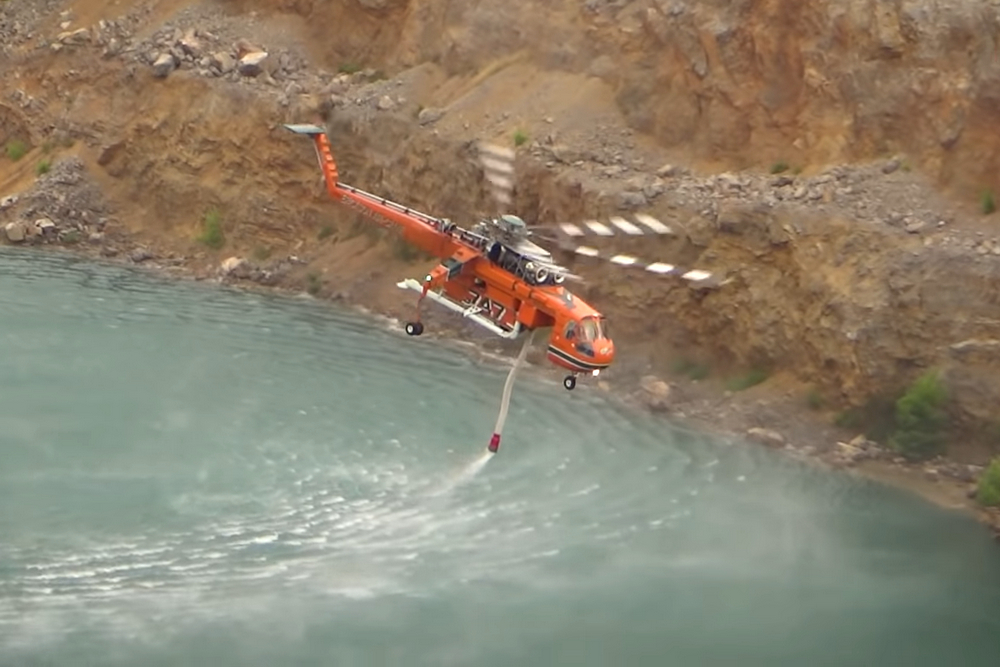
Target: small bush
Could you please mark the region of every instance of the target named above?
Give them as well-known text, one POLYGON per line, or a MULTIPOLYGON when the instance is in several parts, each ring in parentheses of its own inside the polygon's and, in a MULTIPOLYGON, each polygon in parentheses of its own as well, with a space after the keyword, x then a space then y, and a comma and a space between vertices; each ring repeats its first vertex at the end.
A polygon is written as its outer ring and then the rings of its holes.
POLYGON ((996 458, 990 464, 979 480, 976 497, 979 503, 985 506, 1000 506, 1000 458, 996 458))
POLYGON ((990 215, 996 210, 996 206, 993 192, 990 190, 982 192, 981 199, 981 206, 982 212, 986 215, 990 215))
POLYGON ((46 159, 39 162, 36 166, 36 174, 40 176, 45 174, 49 172, 51 168, 51 160, 46 159))
POLYGON ((774 164, 773 164, 770 170, 771 174, 779 174, 787 171, 789 168, 788 162, 780 161, 774 164))
POLYGON ((318 234, 318 239, 323 240, 331 236, 334 232, 334 228, 330 225, 324 225, 320 230, 318 234))
POLYGON ((941 452, 944 445, 944 435, 943 430, 947 423, 947 416, 943 409, 947 396, 946 389, 934 371, 923 374, 896 403, 895 421, 896 429, 889 442, 890 446, 907 458, 916 459, 929 458, 941 452))
POLYGON ((21 140, 14 139, 7 142, 5 149, 7 157, 13 161, 19 161, 28 151, 28 146, 21 140))
POLYGON ((813 410, 819 410, 824 407, 825 402, 821 393, 817 389, 813 388, 808 393, 806 397, 806 402, 809 408, 813 410))
POLYGON ((209 247, 215 249, 219 249, 224 245, 225 240, 221 225, 221 215, 219 211, 213 208, 205 216, 203 231, 198 240, 209 247))
POLYGON ((689 377, 693 380, 701 380, 706 378, 710 375, 710 370, 708 366, 698 362, 685 358, 676 360, 672 365, 673 372, 680 375, 685 375, 689 377))
POLYGON ((345 62, 339 66, 338 71, 344 74, 354 74, 362 70, 362 68, 360 64, 352 62, 345 62))
POLYGON ((744 390, 764 382, 768 377, 768 373, 760 369, 754 369, 744 375, 731 379, 727 384, 728 389, 735 392, 744 390))
POLYGON ((528 136, 526 132, 522 130, 517 130, 514 135, 514 142, 515 146, 520 146, 527 142, 528 136))
POLYGON ((307 276, 307 292, 311 295, 317 295, 322 286, 320 275, 318 272, 312 271, 307 276))

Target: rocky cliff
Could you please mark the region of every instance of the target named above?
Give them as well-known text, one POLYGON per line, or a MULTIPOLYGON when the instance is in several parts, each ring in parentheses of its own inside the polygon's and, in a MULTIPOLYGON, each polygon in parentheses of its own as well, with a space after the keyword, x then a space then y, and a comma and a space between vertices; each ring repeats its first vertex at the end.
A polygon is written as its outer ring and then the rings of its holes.
POLYGON ((958 425, 952 455, 982 464, 995 444, 995 407, 1000 399, 1000 234, 982 196, 999 186, 997 8, 993 2, 834 0, 659 0, 511 3, 464 0, 230 0, 149 0, 124 7, 95 0, 8 0, 0 5, 0 145, 20 144, 19 159, 0 158, 0 221, 10 242, 88 242, 107 256, 141 243, 132 259, 213 272, 229 256, 245 257, 244 277, 356 301, 390 313, 410 307, 393 283, 423 265, 325 200, 309 145, 279 129, 280 122, 329 121, 345 181, 460 221, 493 211, 471 146, 482 138, 518 146, 515 212, 538 224, 650 213, 677 231, 659 239, 594 239, 597 247, 715 270, 729 279, 721 288, 704 290, 563 254, 587 280, 578 289, 611 316, 623 354, 621 378, 705 363, 719 379, 754 368, 797 381, 794 402, 811 386, 834 410, 894 397, 925 368, 943 368, 958 425), (222 244, 198 242, 209 210, 221 219, 222 244), (85 200, 50 194, 76 177, 92 185, 85 200))

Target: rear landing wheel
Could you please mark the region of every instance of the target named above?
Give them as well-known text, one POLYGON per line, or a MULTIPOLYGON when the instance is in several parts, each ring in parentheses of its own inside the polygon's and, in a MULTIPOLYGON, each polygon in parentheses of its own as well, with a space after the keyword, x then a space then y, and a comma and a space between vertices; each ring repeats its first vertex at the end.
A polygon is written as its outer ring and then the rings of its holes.
POLYGON ((408 335, 413 336, 418 336, 422 334, 424 329, 422 322, 408 322, 405 326, 405 330, 408 335))
POLYGON ((573 375, 567 375, 563 381, 563 385, 565 389, 569 390, 573 390, 576 385, 576 377, 573 375))

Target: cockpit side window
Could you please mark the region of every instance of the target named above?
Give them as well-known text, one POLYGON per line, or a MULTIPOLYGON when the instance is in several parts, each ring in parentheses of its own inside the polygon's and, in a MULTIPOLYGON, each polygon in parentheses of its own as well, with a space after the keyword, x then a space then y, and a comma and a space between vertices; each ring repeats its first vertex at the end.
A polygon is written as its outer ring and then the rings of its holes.
POLYGON ((563 334, 564 338, 568 340, 573 340, 576 334, 576 322, 570 319, 565 326, 563 334))

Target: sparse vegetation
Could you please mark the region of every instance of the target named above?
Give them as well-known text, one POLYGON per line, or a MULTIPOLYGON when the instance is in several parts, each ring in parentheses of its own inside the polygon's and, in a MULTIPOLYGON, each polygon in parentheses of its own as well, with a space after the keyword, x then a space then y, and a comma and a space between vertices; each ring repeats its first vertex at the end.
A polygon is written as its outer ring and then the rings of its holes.
POLYGON ((806 400, 807 406, 812 410, 819 410, 823 408, 825 404, 825 400, 817 388, 813 388, 807 393, 806 400))
POLYGON ((515 146, 520 146, 527 142, 529 137, 527 133, 523 130, 517 130, 515 133, 513 138, 515 146))
POLYGON ((931 370, 918 378, 902 397, 895 404, 895 417, 896 429, 889 441, 889 445, 905 457, 913 459, 926 459, 942 452, 944 445, 944 435, 943 430, 947 423, 947 416, 944 410, 944 405, 947 398, 947 391, 937 374, 931 370))
POLYGON ((221 214, 218 209, 212 208, 206 214, 203 223, 203 232, 198 236, 198 241, 211 248, 216 250, 222 248, 225 243, 225 239, 221 224, 221 214))
POLYGON ((984 215, 991 215, 996 209, 994 194, 992 190, 985 190, 981 196, 981 209, 984 215))
POLYGON ((745 374, 734 378, 727 382, 727 388, 731 391, 742 391, 759 384, 763 382, 768 378, 768 374, 765 370, 759 369, 754 369, 745 374))
POLYGON ((266 246, 256 246, 253 251, 253 256, 255 260, 259 261, 263 261, 267 260, 270 256, 272 251, 270 247, 266 246))
POLYGON ((390 243, 394 257, 408 263, 415 262, 418 258, 418 249, 410 244, 404 239, 395 234, 391 239, 390 243))
POLYGON ((345 62, 340 65, 338 69, 339 73, 349 74, 353 74, 359 72, 362 68, 360 64, 352 62, 345 62))
POLYGON ((8 141, 5 147, 6 156, 13 161, 19 161, 28 151, 28 146, 22 141, 17 139, 13 139, 8 141))
POLYGON ((780 161, 773 164, 770 170, 770 174, 779 174, 789 170, 789 166, 787 162, 780 161))
POLYGON ((51 168, 51 160, 45 159, 39 162, 36 166, 36 174, 40 176, 45 174, 49 172, 51 168))
POLYGON ((983 505, 995 507, 1000 506, 1000 458, 994 458, 980 478, 978 484, 976 496, 978 502, 983 505))
POLYGON ((710 369, 708 365, 686 358, 675 360, 671 368, 674 373, 680 375, 685 375, 694 380, 702 380, 706 378, 710 375, 710 369))
POLYGON ((313 271, 307 274, 307 292, 311 295, 317 295, 322 286, 320 275, 317 271, 313 271))
POLYGON ((847 409, 837 414, 833 422, 839 427, 850 429, 861 429, 868 439, 879 442, 885 442, 892 434, 895 427, 895 398, 877 395, 869 398, 861 407, 847 409))
POLYGON ((394 257, 408 263, 413 263, 419 261, 427 261, 433 257, 416 246, 411 244, 399 235, 393 235, 390 241, 390 244, 394 257))
POLYGON ((323 240, 331 236, 335 232, 334 228, 330 225, 324 225, 320 230, 318 234, 318 239, 323 240))

